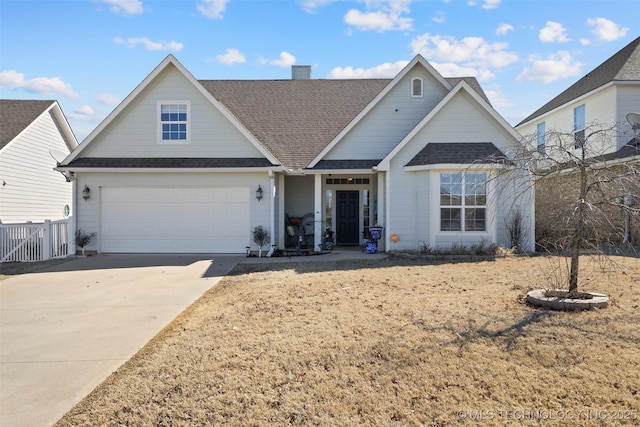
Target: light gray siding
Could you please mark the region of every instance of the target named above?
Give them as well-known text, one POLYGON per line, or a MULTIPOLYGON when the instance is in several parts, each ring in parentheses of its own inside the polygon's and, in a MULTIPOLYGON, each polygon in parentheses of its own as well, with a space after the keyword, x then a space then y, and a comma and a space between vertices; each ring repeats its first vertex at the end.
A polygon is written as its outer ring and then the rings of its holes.
MULTIPOLYGON (((511 209, 514 201, 502 195, 498 196, 498 183, 492 182, 489 191, 493 188, 492 198, 488 205, 488 228, 486 232, 470 233, 440 232, 439 179, 439 174, 442 170, 435 164, 429 170, 419 171, 405 171, 404 166, 423 148, 429 143, 491 142, 505 154, 513 153, 519 143, 497 122, 465 93, 461 91, 429 121, 394 157, 390 162, 389 187, 388 191, 389 233, 395 233, 399 235, 398 249, 420 249, 421 245, 426 244, 432 247, 449 247, 453 244, 468 246, 484 239, 487 244, 507 242, 503 224, 506 213, 511 209)), ((522 205, 523 209, 530 215, 530 205, 522 205)), ((520 199, 516 203, 524 203, 520 199)))
POLYGON ((376 159, 385 157, 418 122, 446 95, 446 90, 423 67, 417 65, 348 133, 324 159, 376 159), (411 98, 411 80, 417 77, 423 78, 423 98, 411 98))
POLYGON ((99 140, 92 141, 92 145, 84 155, 86 157, 257 157, 264 157, 254 145, 177 70, 170 66, 142 93, 133 101, 117 120, 113 121, 108 129, 100 135, 99 140), (158 112, 158 101, 186 101, 190 103, 190 143, 158 143, 159 116, 158 112))

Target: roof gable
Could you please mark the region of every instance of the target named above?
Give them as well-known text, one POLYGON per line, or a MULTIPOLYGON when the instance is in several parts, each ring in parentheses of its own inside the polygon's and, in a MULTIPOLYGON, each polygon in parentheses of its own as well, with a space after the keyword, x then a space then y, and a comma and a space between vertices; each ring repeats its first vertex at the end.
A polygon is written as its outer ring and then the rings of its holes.
POLYGON ((142 96, 142 94, 158 80, 162 78, 165 71, 171 67, 173 67, 216 109, 270 162, 274 165, 278 163, 275 157, 262 145, 255 138, 225 107, 206 90, 202 86, 173 55, 168 55, 116 108, 86 139, 84 143, 71 153, 64 161, 64 165, 68 165, 77 159, 93 145, 99 142, 99 137, 111 124, 118 120, 119 116, 125 114, 138 97, 142 96))
POLYGON ((77 142, 73 133, 56 100, 18 100, 0 99, 0 150, 6 146, 38 119, 41 115, 50 110, 53 115, 59 130, 69 150, 72 150, 77 147, 77 142))
POLYGON ((520 122, 516 127, 533 120, 540 116, 576 99, 608 83, 619 81, 636 81, 640 82, 640 36, 626 46, 564 91, 520 122))
POLYGON ((453 86, 425 60, 422 56, 418 54, 403 69, 361 112, 315 157, 308 166, 312 168, 320 161, 348 134, 350 130, 354 128, 390 91, 399 84, 408 73, 418 64, 422 66, 440 85, 447 90, 451 90, 453 86))
POLYGON ((486 112, 488 116, 488 120, 492 120, 516 143, 520 140, 520 136, 506 120, 501 116, 473 89, 462 79, 454 89, 449 92, 433 110, 428 113, 425 117, 380 163, 379 170, 385 170, 389 168, 391 160, 429 123, 457 96, 461 94, 467 94, 470 101, 474 103, 482 110, 486 112))
POLYGON ((0 149, 3 148, 23 131, 56 101, 50 100, 14 100, 2 99, 0 102, 0 149))

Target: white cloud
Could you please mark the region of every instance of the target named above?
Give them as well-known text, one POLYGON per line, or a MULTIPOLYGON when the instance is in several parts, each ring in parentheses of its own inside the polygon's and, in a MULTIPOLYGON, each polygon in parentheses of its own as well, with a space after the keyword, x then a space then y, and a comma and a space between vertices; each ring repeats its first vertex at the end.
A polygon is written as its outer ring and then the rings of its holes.
POLYGON ((591 32, 598 37, 600 41, 608 42, 616 40, 625 36, 628 32, 629 28, 622 28, 617 24, 605 18, 595 18, 593 19, 588 19, 587 24, 592 27, 591 32))
POLYGON ((268 61, 269 64, 278 66, 283 67, 288 67, 295 64, 296 60, 295 56, 285 51, 284 51, 280 53, 280 57, 276 60, 268 61))
POLYGON ((488 10, 497 8, 501 2, 501 0, 485 0, 482 6, 482 8, 488 10))
POLYGON ((230 65, 238 63, 245 63, 246 59, 244 55, 234 48, 225 49, 227 53, 216 56, 216 61, 220 63, 230 65))
POLYGON ((409 6, 412 0, 366 0, 367 11, 363 12, 355 9, 350 9, 344 17, 344 21, 348 24, 362 31, 367 31, 372 30, 381 32, 398 30, 403 31, 413 29, 413 18, 402 17, 402 14, 410 12, 409 6))
POLYGON ((113 41, 117 44, 125 44, 128 48, 133 48, 140 44, 144 46, 147 50, 151 51, 166 50, 175 51, 179 51, 185 46, 181 43, 173 41, 169 42, 163 41, 153 41, 145 37, 133 37, 126 39, 126 40, 120 37, 116 37, 113 41))
POLYGON ((120 13, 128 15, 142 14, 144 11, 142 2, 138 0, 100 0, 103 2, 110 5, 110 10, 115 13, 120 13))
POLYGON ((196 6, 198 11, 204 16, 211 19, 223 19, 223 13, 229 0, 200 0, 198 5, 196 6))
POLYGON ((570 41, 567 35, 567 31, 562 24, 555 22, 551 21, 547 21, 546 27, 540 30, 539 35, 539 39, 543 42, 550 43, 555 42, 560 43, 564 43, 570 41))
POLYGON ((530 67, 526 67, 516 80, 520 82, 540 81, 544 83, 549 83, 563 78, 574 77, 580 75, 582 68, 585 64, 578 62, 574 62, 569 52, 564 51, 560 51, 555 54, 548 56, 547 59, 541 59, 533 55, 529 59, 532 65, 530 67))
POLYGON ((120 103, 120 98, 110 94, 106 93, 100 93, 97 98, 97 101, 101 104, 109 106, 114 106, 120 103))
POLYGON ((439 23, 443 23, 446 21, 446 17, 445 13, 441 11, 437 11, 432 17, 431 20, 434 22, 439 23))
POLYGON ((408 63, 408 61, 398 61, 394 63, 385 63, 369 69, 348 67, 337 67, 331 70, 327 78, 334 79, 383 78, 394 78, 408 63))
POLYGON ((503 109, 510 108, 515 106, 515 104, 507 98, 506 98, 504 94, 498 90, 489 89, 485 89, 484 91, 490 101, 491 105, 496 109, 503 109))
POLYGON ((462 63, 466 66, 500 68, 508 65, 518 60, 517 55, 506 50, 508 47, 508 43, 489 43, 480 37, 468 37, 458 40, 453 37, 449 36, 432 35, 428 33, 417 37, 412 40, 411 45, 414 54, 420 53, 429 61, 439 61, 457 63, 462 63))
POLYGON ((73 112, 68 114, 68 117, 71 119, 81 121, 95 121, 96 117, 93 108, 88 105, 83 105, 83 106, 76 108, 73 112))
POLYGON ((508 32, 513 31, 514 31, 514 27, 512 25, 504 23, 501 23, 497 29, 496 30, 496 35, 506 35, 508 32))
POLYGON ((445 63, 429 62, 443 77, 474 77, 481 81, 488 81, 493 80, 497 77, 494 73, 487 69, 468 67, 466 67, 451 63, 445 63))
POLYGON ((308 13, 314 13, 320 8, 328 5, 338 0, 306 0, 302 1, 301 6, 304 11, 308 13))
POLYGON ((61 96, 74 99, 79 98, 79 94, 72 89, 71 85, 65 82, 60 77, 40 77, 27 80, 23 79, 25 75, 14 70, 7 70, 0 73, 0 87, 5 87, 11 89, 22 89, 28 92, 49 96, 61 96))

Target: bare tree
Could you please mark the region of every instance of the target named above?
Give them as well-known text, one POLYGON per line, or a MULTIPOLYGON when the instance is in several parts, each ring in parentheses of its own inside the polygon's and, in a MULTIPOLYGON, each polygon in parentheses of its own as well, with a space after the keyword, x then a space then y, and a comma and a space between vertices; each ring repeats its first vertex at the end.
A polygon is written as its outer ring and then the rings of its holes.
MULTIPOLYGON (((640 217, 640 210, 637 202, 640 198, 640 149, 631 143, 620 152, 604 154, 618 138, 615 126, 607 127, 594 124, 580 132, 566 132, 553 130, 546 133, 544 151, 531 141, 523 141, 521 152, 509 154, 509 167, 505 168, 503 173, 512 173, 517 170, 527 170, 536 177, 537 204, 536 215, 536 233, 539 247, 556 252, 568 253, 570 259, 568 282, 568 298, 578 295, 580 256, 585 250, 601 252, 607 248, 622 243, 631 243, 631 219, 640 217)), ((517 235, 517 229, 511 231, 513 237, 517 235)))

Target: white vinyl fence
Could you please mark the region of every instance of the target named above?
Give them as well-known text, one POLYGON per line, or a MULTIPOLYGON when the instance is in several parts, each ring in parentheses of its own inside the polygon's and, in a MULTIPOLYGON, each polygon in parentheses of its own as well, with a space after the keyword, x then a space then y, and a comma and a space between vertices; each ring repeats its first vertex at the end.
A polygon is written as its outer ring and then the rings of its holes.
POLYGON ((71 242, 69 234, 69 219, 54 221, 47 220, 43 223, 0 224, 0 262, 29 262, 68 257, 71 242))

